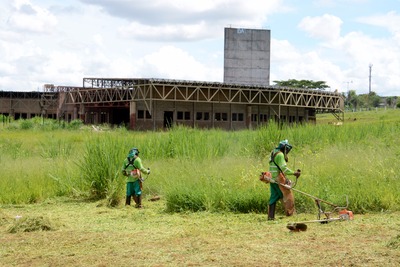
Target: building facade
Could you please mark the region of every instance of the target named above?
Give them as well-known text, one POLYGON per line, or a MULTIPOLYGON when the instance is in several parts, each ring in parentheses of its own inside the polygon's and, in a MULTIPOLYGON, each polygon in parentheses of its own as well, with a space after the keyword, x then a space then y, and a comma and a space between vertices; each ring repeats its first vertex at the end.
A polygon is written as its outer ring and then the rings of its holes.
POLYGON ((101 124, 124 125, 133 130, 153 130, 166 129, 174 125, 181 125, 200 128, 219 128, 229 130, 251 129, 267 124, 271 121, 288 124, 299 123, 315 123, 317 112, 330 112, 339 119, 343 119, 344 100, 341 94, 314 90, 287 88, 282 88, 267 86, 250 86, 233 84, 155 79, 127 79, 83 78, 84 87, 70 87, 46 85, 43 93, 0 93, 0 114, 24 119, 39 116, 69 121, 79 119, 88 124, 101 124))
POLYGON ((130 129, 145 130, 153 130, 164 129, 174 125, 183 125, 200 128, 219 128, 229 130, 250 129, 267 124, 271 121, 290 124, 294 123, 315 122, 316 118, 316 112, 329 112, 333 114, 339 119, 343 118, 344 99, 340 94, 315 90, 288 88, 282 88, 267 86, 250 86, 233 84, 191 81, 182 81, 158 79, 118 79, 96 78, 84 78, 84 87, 80 88, 72 87, 59 87, 55 89, 64 101, 60 113, 65 113, 69 110, 79 111, 73 116, 81 119, 86 123, 94 123, 127 124, 130 129))

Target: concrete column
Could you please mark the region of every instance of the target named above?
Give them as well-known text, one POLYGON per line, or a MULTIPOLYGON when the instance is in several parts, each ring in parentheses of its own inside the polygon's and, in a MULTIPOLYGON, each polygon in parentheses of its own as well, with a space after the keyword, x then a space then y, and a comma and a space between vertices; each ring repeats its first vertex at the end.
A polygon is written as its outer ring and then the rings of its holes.
POLYGON ((152 116, 153 128, 154 132, 157 128, 156 127, 156 122, 157 106, 157 101, 154 101, 153 104, 152 116))
POLYGON ((215 126, 215 120, 214 107, 214 103, 211 103, 211 112, 210 116, 211 122, 211 127, 214 128, 215 126))
POLYGON ((78 107, 76 106, 74 106, 73 111, 72 120, 74 120, 78 119, 78 107))
POLYGON ((94 111, 94 116, 93 120, 95 125, 99 124, 99 119, 100 113, 98 109, 97 109, 95 113, 94 111))
POLYGON ((80 104, 79 110, 79 114, 80 120, 81 120, 85 123, 86 122, 85 119, 85 108, 83 104, 80 104))
POLYGON ((135 129, 136 125, 136 102, 132 101, 130 103, 130 123, 129 127, 131 130, 135 129))
POLYGON ((249 106, 247 106, 246 113, 246 126, 248 129, 252 129, 251 120, 252 108, 249 104, 249 106))
POLYGON ((309 120, 309 110, 307 109, 304 110, 305 113, 304 114, 305 122, 308 122, 309 120))
POLYGON ((231 130, 233 130, 233 126, 232 115, 232 104, 229 104, 229 111, 228 116, 230 125, 229 128, 231 130))

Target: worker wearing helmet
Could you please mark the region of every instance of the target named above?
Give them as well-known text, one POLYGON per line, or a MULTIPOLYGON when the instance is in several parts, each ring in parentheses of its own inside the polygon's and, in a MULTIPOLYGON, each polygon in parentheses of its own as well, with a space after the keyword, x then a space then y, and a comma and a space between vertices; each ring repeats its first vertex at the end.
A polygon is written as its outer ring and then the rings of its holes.
POLYGON ((150 174, 150 170, 148 167, 147 169, 143 167, 141 159, 139 157, 139 150, 136 148, 132 148, 129 152, 127 157, 124 161, 122 167, 122 174, 127 177, 126 182, 126 201, 125 205, 130 205, 131 201, 132 196, 138 209, 142 207, 141 197, 142 193, 142 183, 141 179, 142 179, 141 173, 150 174))
POLYGON ((283 200, 283 204, 285 208, 285 212, 287 216, 291 216, 294 212, 294 199, 293 194, 291 190, 282 186, 278 183, 289 185, 290 187, 290 180, 286 178, 289 175, 294 175, 297 179, 300 175, 300 169, 295 172, 288 168, 286 163, 288 162, 288 153, 291 151, 292 147, 287 140, 282 140, 278 145, 271 153, 269 164, 269 172, 271 173, 272 179, 279 184, 270 182, 270 196, 268 212, 268 220, 274 220, 275 216, 275 212, 276 202, 281 199, 283 200))

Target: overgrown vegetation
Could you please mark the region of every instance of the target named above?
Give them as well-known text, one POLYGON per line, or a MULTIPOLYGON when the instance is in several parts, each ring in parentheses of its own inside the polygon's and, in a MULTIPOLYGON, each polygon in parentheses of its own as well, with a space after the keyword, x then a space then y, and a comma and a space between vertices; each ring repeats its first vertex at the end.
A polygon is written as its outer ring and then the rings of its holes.
MULTIPOLYGON (((144 165, 151 167, 152 173, 144 183, 145 196, 160 195, 166 199, 166 210, 172 212, 194 211, 231 212, 266 212, 269 195, 269 188, 257 180, 259 173, 267 169, 269 152, 282 139, 289 139, 294 148, 290 155, 289 167, 295 169, 299 168, 303 171, 296 188, 339 205, 346 205, 346 195, 352 210, 357 213, 372 211, 400 211, 400 196, 395 188, 400 188, 400 181, 397 176, 397 167, 400 163, 400 145, 396 141, 400 133, 400 110, 382 110, 359 113, 346 113, 346 119, 342 127, 328 123, 335 118, 330 115, 320 115, 317 125, 300 125, 289 127, 280 127, 273 123, 259 129, 230 132, 219 130, 205 130, 177 127, 165 132, 130 132, 123 128, 103 127, 104 131, 95 131, 90 127, 74 122, 74 126, 51 120, 42 121, 37 119, 16 121, 2 125, 0 135, 0 161, 2 170, 0 174, 0 204, 34 203, 60 196, 79 198, 104 199, 109 206, 119 206, 124 194, 124 178, 120 174, 120 167, 130 147, 139 147, 144 165)), ((315 204, 309 197, 295 193, 297 211, 302 212, 315 212, 315 204)))

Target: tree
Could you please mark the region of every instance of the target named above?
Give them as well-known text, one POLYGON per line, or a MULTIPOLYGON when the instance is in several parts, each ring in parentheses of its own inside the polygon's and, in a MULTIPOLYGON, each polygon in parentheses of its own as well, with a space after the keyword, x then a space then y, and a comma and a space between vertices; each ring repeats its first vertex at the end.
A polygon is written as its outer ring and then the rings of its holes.
POLYGON ((374 92, 372 92, 368 94, 362 94, 358 96, 361 101, 360 107, 361 106, 362 106, 366 108, 377 107, 379 107, 379 105, 381 102, 381 97, 380 97, 374 92))
POLYGON ((323 90, 329 88, 325 81, 321 81, 303 80, 290 79, 285 81, 286 80, 278 81, 280 80, 274 81, 273 81, 277 86, 290 87, 301 88, 308 89, 312 89, 323 90))
POLYGON ((368 102, 369 106, 375 107, 379 107, 380 102, 381 104, 381 99, 375 92, 371 92, 370 94, 369 92, 368 98, 368 102))
POLYGON ((386 98, 386 102, 387 106, 390 106, 388 107, 393 108, 397 106, 397 96, 391 96, 386 98))
POLYGON ((357 109, 361 102, 361 100, 357 95, 355 90, 349 90, 347 94, 347 98, 345 100, 345 105, 348 106, 353 109, 357 109))
POLYGON ((393 105, 393 101, 394 101, 393 97, 388 97, 387 96, 386 101, 387 106, 391 107, 393 105))

